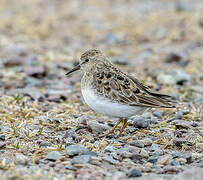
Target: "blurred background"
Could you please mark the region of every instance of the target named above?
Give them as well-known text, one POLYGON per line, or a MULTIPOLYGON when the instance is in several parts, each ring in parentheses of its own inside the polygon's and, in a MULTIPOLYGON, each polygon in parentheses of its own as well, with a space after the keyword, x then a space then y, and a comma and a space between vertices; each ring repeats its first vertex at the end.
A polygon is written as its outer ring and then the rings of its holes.
MULTIPOLYGON (((124 66, 123 68, 149 83, 152 81, 167 85, 182 84, 192 79, 191 74, 199 76, 202 67, 203 47, 203 2, 200 0, 134 0, 98 1, 90 0, 85 1, 79 0, 74 1, 68 0, 31 0, 27 1, 21 0, 17 1, 13 0, 0 0, 0 15, 1 19, 0 28, 0 65, 1 88, 6 89, 20 88, 26 86, 33 87, 40 86, 44 78, 51 80, 61 79, 62 84, 71 82, 64 75, 65 71, 70 69, 79 59, 81 53, 91 48, 97 48, 102 50, 114 63, 124 66), (178 74, 181 80, 174 78, 178 74)), ((55 87, 61 82, 56 82, 55 87)))
MULTIPOLYGON (((21 0, 17 1, 13 0, 0 0, 0 15, 1 19, 0 28, 0 69, 1 87, 7 93, 12 89, 30 87, 44 86, 49 83, 44 81, 50 80, 55 88, 70 84, 70 79, 65 78, 64 73, 72 67, 74 63, 78 62, 81 53, 91 48, 97 48, 103 51, 115 63, 122 66, 126 70, 150 84, 155 82, 160 84, 173 85, 178 83, 182 84, 192 79, 191 74, 196 75, 196 79, 200 76, 200 72, 202 68, 203 46, 203 2, 200 0, 134 0, 98 1, 90 0, 85 1, 79 0, 74 1, 68 0, 31 0, 27 1, 21 0), (178 73, 180 79, 175 78, 178 73), (51 80, 57 80, 61 80, 56 82, 51 80)), ((77 75, 71 80, 78 82, 77 75)))
POLYGON ((175 174, 194 166, 202 166, 201 161, 203 142, 202 135, 203 75, 203 0, 197 0, 46 0, 0 0, 0 153, 0 177, 15 179, 19 177, 23 179, 41 179, 47 179, 47 177, 64 177, 70 179, 88 177, 85 179, 103 179, 107 176, 111 180, 113 172, 120 180, 124 177, 134 177, 153 172, 157 174, 175 174), (159 110, 148 113, 148 118, 141 116, 130 121, 123 136, 118 141, 112 137, 103 140, 95 138, 97 133, 102 133, 115 123, 115 119, 95 114, 82 100, 80 89, 80 82, 82 74, 78 72, 67 78, 64 74, 77 63, 82 53, 90 48, 99 48, 115 64, 136 77, 154 89, 170 95, 175 99, 184 101, 184 105, 178 109, 159 110), (88 167, 77 165, 81 163, 80 157, 75 159, 69 156, 65 146, 79 143, 92 151, 91 155, 99 154, 95 162, 99 165, 92 164, 88 167), (123 147, 132 147, 115 156, 112 152, 123 147), (89 128, 78 130, 82 125, 89 128), (131 152, 133 148, 137 150, 135 155, 131 152), (136 166, 138 170, 129 170, 136 166), (76 166, 72 166, 71 162, 75 162, 76 166), (185 152, 189 152, 186 157, 185 152), (160 157, 160 161, 156 162, 160 157))

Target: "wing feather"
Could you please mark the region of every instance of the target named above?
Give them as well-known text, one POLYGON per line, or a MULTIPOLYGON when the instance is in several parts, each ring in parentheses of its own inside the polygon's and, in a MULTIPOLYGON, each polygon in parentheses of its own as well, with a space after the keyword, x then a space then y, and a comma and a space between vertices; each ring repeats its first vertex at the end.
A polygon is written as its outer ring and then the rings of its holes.
POLYGON ((115 102, 117 102, 121 104, 125 104, 131 106, 153 107, 164 107, 169 108, 174 107, 171 100, 170 101, 170 96, 162 94, 160 94, 156 92, 151 92, 149 88, 137 79, 131 76, 124 73, 117 68, 116 69, 113 65, 109 70, 109 66, 105 68, 105 64, 102 64, 103 67, 95 68, 95 72, 97 72, 98 73, 93 73, 93 79, 92 83, 94 87, 100 95, 105 97, 115 102))

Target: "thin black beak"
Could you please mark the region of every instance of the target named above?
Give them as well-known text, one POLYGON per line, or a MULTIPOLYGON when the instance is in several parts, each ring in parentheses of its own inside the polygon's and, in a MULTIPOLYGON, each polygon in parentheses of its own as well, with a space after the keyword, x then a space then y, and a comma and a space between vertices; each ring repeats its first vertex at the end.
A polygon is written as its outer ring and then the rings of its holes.
POLYGON ((67 76, 76 71, 80 69, 81 65, 80 67, 80 64, 79 64, 76 66, 64 75, 68 75, 67 76))

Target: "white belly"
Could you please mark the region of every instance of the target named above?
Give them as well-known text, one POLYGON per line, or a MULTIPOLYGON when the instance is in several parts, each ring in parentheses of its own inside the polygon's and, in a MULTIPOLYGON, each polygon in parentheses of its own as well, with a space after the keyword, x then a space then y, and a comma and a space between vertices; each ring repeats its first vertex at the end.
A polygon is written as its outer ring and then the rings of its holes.
POLYGON ((85 101, 89 106, 89 107, 95 111, 104 115, 106 115, 116 117, 126 117, 124 118, 130 117, 134 115, 142 113, 145 109, 145 108, 133 106, 124 105, 122 104, 114 103, 107 99, 101 96, 96 95, 93 90, 81 88, 82 94, 85 101))

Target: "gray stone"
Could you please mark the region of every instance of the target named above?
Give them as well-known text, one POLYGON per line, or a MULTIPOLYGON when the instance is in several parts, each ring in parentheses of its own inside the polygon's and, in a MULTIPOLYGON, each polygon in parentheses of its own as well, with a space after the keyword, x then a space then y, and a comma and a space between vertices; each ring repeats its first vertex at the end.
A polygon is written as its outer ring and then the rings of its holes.
POLYGON ((28 157, 20 153, 16 153, 15 156, 15 164, 26 165, 27 165, 29 159, 28 158, 28 157))
POLYGON ((141 177, 142 176, 142 172, 138 169, 136 168, 132 168, 128 173, 128 178, 135 177, 141 177))
POLYGON ((84 155, 97 156, 97 153, 91 151, 83 146, 79 145, 68 145, 70 146, 66 146, 66 151, 67 155, 72 156, 80 155, 84 155))
POLYGON ((134 154, 128 151, 124 151, 119 155, 123 158, 128 158, 132 157, 132 154, 134 154))
POLYGON ((121 148, 117 150, 116 151, 115 153, 119 155, 123 152, 125 151, 129 151, 129 147, 125 147, 121 148))
POLYGON ((145 147, 144 146, 143 142, 142 142, 138 140, 134 140, 128 143, 133 146, 135 146, 141 148, 145 147))
POLYGON ((156 163, 158 161, 159 157, 159 153, 155 152, 152 154, 153 155, 148 158, 148 162, 152 163, 156 163))
POLYGON ((66 146, 66 151, 67 155, 72 156, 78 155, 82 155, 90 153, 91 151, 84 147, 85 146, 79 145, 68 145, 70 146, 66 146))
POLYGON ((141 140, 140 141, 144 144, 145 148, 146 146, 150 146, 154 143, 153 142, 150 138, 146 138, 141 140))
POLYGON ((143 148, 142 147, 140 154, 141 156, 145 158, 149 158, 149 153, 143 148))
POLYGON ((191 122, 183 120, 175 120, 172 122, 173 126, 174 124, 176 128, 179 129, 188 129, 192 128, 191 123, 191 122))
POLYGON ((103 133, 108 130, 109 130, 109 126, 108 125, 99 123, 95 121, 88 121, 88 126, 95 134, 95 132, 99 133, 103 133))
POLYGON ((90 162, 91 160, 91 155, 77 155, 79 156, 75 156, 71 161, 71 164, 85 164, 90 162))
POLYGON ((45 147, 53 145, 51 143, 46 141, 42 141, 41 143, 40 141, 40 145, 39 143, 40 147, 45 147))
POLYGON ((45 159, 51 161, 56 161, 61 159, 62 158, 62 154, 60 152, 56 151, 52 151, 50 152, 46 155, 45 159))
POLYGON ((65 169, 72 170, 74 171, 78 169, 70 164, 66 164, 68 165, 65 165, 65 169))
POLYGON ((160 149, 159 145, 157 144, 152 144, 150 148, 151 149, 149 150, 154 152, 155 151, 159 151, 160 149))
POLYGON ((76 139, 77 135, 78 134, 74 131, 76 130, 70 129, 68 129, 65 133, 64 138, 69 138, 76 139))
POLYGON ((162 115, 163 113, 159 111, 154 111, 153 114, 154 116, 160 119, 162 118, 162 115))
POLYGON ((149 127, 150 121, 149 120, 142 117, 143 116, 137 116, 139 117, 134 117, 130 119, 134 122, 133 123, 134 127, 137 128, 145 128, 149 127))
POLYGON ((0 134, 0 139, 1 141, 5 141, 6 138, 4 134, 0 134))
POLYGON ((158 164, 167 165, 170 163, 171 157, 171 156, 167 154, 165 155, 160 157, 158 161, 158 164))
POLYGON ((132 155, 130 159, 135 163, 142 162, 143 158, 143 156, 141 154, 136 153, 132 154, 132 155))
POLYGON ((156 163, 158 161, 159 157, 160 156, 151 156, 148 158, 148 162, 152 163, 156 163))
POLYGON ((182 111, 178 111, 178 113, 177 111, 174 117, 176 119, 182 119, 183 113, 182 111))

